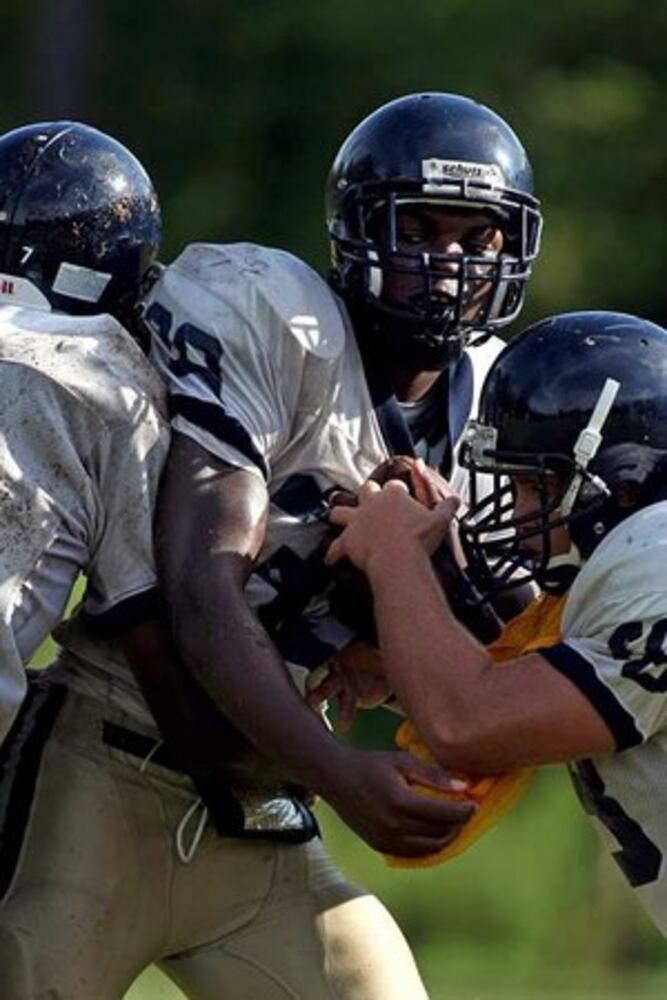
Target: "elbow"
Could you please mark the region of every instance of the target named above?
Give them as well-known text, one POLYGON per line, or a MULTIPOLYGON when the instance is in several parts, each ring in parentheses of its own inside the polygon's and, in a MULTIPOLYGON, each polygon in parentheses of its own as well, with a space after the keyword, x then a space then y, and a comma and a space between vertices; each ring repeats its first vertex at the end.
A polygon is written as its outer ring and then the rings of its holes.
POLYGON ((418 725, 420 737, 438 764, 444 768, 472 769, 479 755, 480 739, 479 728, 475 720, 466 720, 458 712, 455 718, 442 717, 419 721, 418 725))
POLYGON ((475 773, 491 773, 505 768, 498 766, 499 733, 493 724, 492 713, 487 710, 480 699, 473 698, 468 701, 462 700, 451 700, 439 710, 425 712, 421 718, 414 717, 414 721, 422 740, 438 764, 446 769, 454 768, 475 773))
POLYGON ((488 683, 497 674, 496 667, 485 659, 475 664, 470 663, 468 669, 459 671, 457 681, 444 684, 412 706, 405 702, 420 737, 438 764, 445 768, 453 768, 480 773, 496 769, 491 766, 503 727, 498 712, 497 700, 493 695, 493 685, 488 683))
POLYGON ((245 566, 242 558, 235 554, 213 557, 201 554, 194 546, 191 552, 181 553, 179 558, 173 553, 158 559, 157 567, 159 585, 166 602, 170 618, 177 623, 179 633, 218 622, 221 610, 244 600, 245 566))

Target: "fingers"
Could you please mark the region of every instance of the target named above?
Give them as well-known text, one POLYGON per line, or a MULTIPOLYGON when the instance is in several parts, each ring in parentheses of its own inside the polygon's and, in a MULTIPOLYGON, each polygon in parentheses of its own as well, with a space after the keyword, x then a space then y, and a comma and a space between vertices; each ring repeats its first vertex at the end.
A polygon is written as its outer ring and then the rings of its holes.
MULTIPOLYGON (((333 566, 345 556, 345 542, 341 537, 334 540, 329 546, 324 557, 324 563, 328 566, 333 566)), ((342 508, 337 508, 337 510, 342 510, 342 508)))
POLYGON ((344 733, 350 729, 356 713, 357 703, 356 693, 350 686, 346 686, 339 692, 338 699, 338 727, 344 733))
POLYGON ((450 524, 461 504, 461 498, 454 494, 439 501, 433 509, 438 516, 440 520, 445 520, 448 526, 450 524))
MULTIPOLYGON (((329 515, 330 522, 341 527, 345 527, 356 519, 357 507, 365 505, 377 494, 402 494, 409 496, 408 486, 400 480, 390 480, 383 486, 372 480, 368 480, 362 486, 357 496, 356 503, 338 502, 332 505, 329 515)), ((337 493, 333 496, 338 497, 342 495, 337 493)))
POLYGON ((403 481, 398 479, 392 479, 381 487, 374 483, 368 484, 376 488, 371 492, 384 492, 385 494, 400 493, 409 496, 410 493, 408 485, 403 481))
POLYGON ((348 507, 357 507, 358 499, 356 494, 347 490, 335 490, 329 495, 328 500, 329 505, 332 509, 339 506, 348 507))
POLYGON ((418 459, 410 470, 411 482, 414 497, 418 502, 427 507, 433 507, 441 497, 433 482, 427 467, 422 459, 418 459))
POLYGON ((450 843, 477 811, 477 805, 468 801, 454 801, 444 798, 428 796, 413 789, 406 793, 406 798, 400 803, 401 811, 400 833, 393 838, 391 853, 407 856, 434 853, 450 843))
MULTIPOLYGON (((375 494, 382 492, 383 486, 373 480, 367 480, 362 486, 358 494, 358 499, 360 504, 368 500, 368 498, 375 494)), ((407 493, 407 488, 403 483, 400 484, 407 493)), ((401 482, 397 480, 390 480, 389 482, 394 483, 401 482)))
POLYGON ((356 763, 346 770, 346 783, 329 789, 325 797, 348 823, 374 848, 385 853, 406 856, 417 856, 436 852, 452 840, 475 813, 476 805, 463 799, 460 791, 452 791, 459 786, 434 774, 438 770, 422 764, 408 754, 391 751, 357 751, 350 749, 349 754, 356 763), (438 782, 450 791, 433 791, 432 786, 438 782), (423 785, 414 784, 409 777, 426 778, 423 785))
POLYGON ((426 465, 423 459, 418 459, 411 470, 411 476, 412 486, 415 497, 419 502, 428 507, 433 507, 440 501, 457 495, 447 480, 434 469, 426 465))
MULTIPOLYGON (((332 508, 329 513, 329 522, 338 526, 344 528, 353 521, 357 508, 356 500, 354 505, 339 505, 332 508)), ((333 566, 345 556, 345 541, 341 535, 331 542, 325 554, 324 561, 326 565, 333 566)))
POLYGON ((417 479, 413 472, 412 484, 413 482, 413 493, 414 499, 425 507, 430 508, 437 503, 437 497, 435 497, 428 483, 422 479, 417 479))
POLYGON ((307 704, 316 711, 327 701, 337 695, 339 682, 327 665, 320 665, 309 674, 306 681, 306 691, 305 696, 307 704))
POLYGON ((406 753, 401 755, 400 767, 418 803, 414 801, 408 807, 415 821, 415 829, 433 833, 433 827, 438 827, 442 824, 457 828, 467 822, 478 809, 475 803, 463 797, 468 786, 467 782, 451 776, 437 765, 426 763, 406 753), (429 789, 441 795, 428 796, 416 789, 429 789))
POLYGON ((345 530, 331 543, 325 558, 326 565, 333 565, 346 555, 359 568, 363 569, 369 557, 379 551, 385 551, 387 539, 405 542, 411 538, 423 545, 431 553, 449 531, 451 522, 460 504, 460 498, 453 492, 433 505, 421 505, 412 498, 406 485, 398 480, 390 480, 383 486, 371 481, 366 482, 359 493, 359 504, 356 508, 336 507, 329 513, 331 522, 345 530))
POLYGON ((324 703, 337 699, 337 721, 336 728, 344 732, 349 729, 354 719, 359 702, 358 692, 354 680, 350 677, 333 661, 315 668, 310 674, 306 682, 306 700, 310 707, 318 711, 324 703))
POLYGON ((438 791, 459 793, 464 792, 469 787, 468 782, 451 776, 437 764, 431 764, 421 760, 406 752, 403 756, 402 766, 405 777, 412 784, 418 784, 438 791))
POLYGON ((332 508, 329 513, 329 521, 334 524, 343 527, 347 526, 354 517, 354 513, 356 510, 356 506, 339 505, 332 508))
POLYGON ((403 827, 407 832, 418 832, 438 836, 449 826, 459 827, 468 821, 478 809, 477 805, 473 801, 446 798, 444 794, 442 796, 426 795, 417 791, 416 786, 411 786, 410 794, 412 801, 405 800, 402 805, 403 827))
POLYGON ((449 831, 438 836, 418 835, 406 836, 389 851, 384 852, 397 857, 415 858, 435 854, 452 842, 458 834, 459 828, 454 828, 449 831))
POLYGON ((402 800, 402 808, 406 816, 411 816, 419 823, 435 825, 441 822, 459 824, 467 821, 476 811, 476 804, 462 797, 469 785, 466 781, 451 776, 442 768, 437 765, 420 760, 407 752, 393 753, 394 763, 401 773, 404 780, 402 800), (424 788, 441 793, 441 795, 423 795, 424 788))

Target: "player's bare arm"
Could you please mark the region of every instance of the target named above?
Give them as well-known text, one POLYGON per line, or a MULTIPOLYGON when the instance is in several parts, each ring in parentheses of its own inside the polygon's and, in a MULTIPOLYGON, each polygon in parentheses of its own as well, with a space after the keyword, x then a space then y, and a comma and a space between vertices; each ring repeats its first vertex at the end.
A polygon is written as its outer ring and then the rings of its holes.
POLYGON ((331 520, 346 527, 329 554, 332 561, 346 556, 367 573, 374 595, 377 624, 387 677, 400 702, 406 707, 428 747, 443 765, 485 772, 503 771, 516 766, 562 760, 611 752, 615 744, 609 729, 587 699, 536 652, 497 667, 486 651, 453 617, 431 565, 429 554, 447 533, 458 502, 453 496, 430 511, 412 500, 402 485, 395 483, 380 489, 373 483, 363 489, 358 507, 334 509, 331 520), (414 607, 419 607, 419 622, 415 622, 414 607))
POLYGON ((180 765, 187 773, 213 777, 225 781, 232 779, 247 766, 248 744, 239 731, 222 716, 206 693, 176 655, 169 629, 161 618, 155 617, 141 622, 123 635, 123 648, 141 691, 157 722, 162 736, 179 758, 180 765))
POLYGON ((357 832, 376 848, 407 854, 425 853, 449 838, 453 827, 469 818, 470 807, 424 799, 409 790, 415 780, 440 786, 449 783, 434 768, 422 773, 421 763, 406 755, 361 752, 335 742, 297 691, 278 652, 247 603, 242 590, 263 539, 267 497, 264 485, 258 476, 225 465, 189 439, 176 435, 162 490, 157 529, 158 559, 166 596, 174 616, 177 643, 188 666, 221 711, 265 754, 280 762, 295 780, 319 791, 357 832), (180 513, 188 508, 187 528, 180 513))

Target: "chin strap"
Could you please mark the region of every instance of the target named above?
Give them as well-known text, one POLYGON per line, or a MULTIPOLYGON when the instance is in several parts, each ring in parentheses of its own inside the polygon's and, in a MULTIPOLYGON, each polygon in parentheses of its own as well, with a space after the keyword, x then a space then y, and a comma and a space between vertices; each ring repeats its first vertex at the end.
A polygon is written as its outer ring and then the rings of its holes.
POLYGON ((539 576, 539 583, 543 590, 549 593, 558 595, 563 594, 569 589, 578 573, 583 561, 580 551, 576 544, 572 542, 567 552, 550 558, 544 571, 539 576))
POLYGON ((589 463, 595 456, 602 441, 602 429, 611 409, 620 386, 620 382, 607 377, 587 425, 580 433, 574 446, 575 472, 560 505, 560 509, 563 516, 569 516, 574 506, 589 463))

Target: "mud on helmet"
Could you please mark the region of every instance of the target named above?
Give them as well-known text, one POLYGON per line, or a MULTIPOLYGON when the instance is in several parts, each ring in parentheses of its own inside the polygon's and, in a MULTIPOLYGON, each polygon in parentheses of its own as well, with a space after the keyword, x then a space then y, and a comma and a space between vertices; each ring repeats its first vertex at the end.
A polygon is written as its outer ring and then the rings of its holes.
POLYGON ((109 312, 127 327, 133 326, 135 306, 143 279, 156 257, 161 233, 159 204, 152 183, 142 165, 123 145, 100 131, 79 123, 60 121, 28 125, 0 136, 0 303, 50 308, 74 315, 109 312))
POLYGON ((569 586, 582 560, 587 558, 610 530, 639 508, 667 497, 667 331, 646 320, 620 313, 591 311, 559 315, 535 324, 508 345, 490 369, 481 395, 479 421, 472 426, 461 448, 461 462, 470 470, 470 506, 458 524, 471 578, 487 596, 533 577, 545 589, 559 592, 569 586), (529 478, 540 500, 532 511, 513 515, 515 477, 529 478), (560 525, 567 525, 572 546, 569 554, 551 557, 549 533, 560 525), (540 552, 527 558, 525 544, 531 538, 540 552))
POLYGON ((399 98, 375 111, 354 129, 336 155, 327 183, 327 223, 332 246, 332 284, 351 307, 363 306, 367 320, 383 338, 410 339, 413 351, 443 365, 458 359, 466 343, 479 343, 497 329, 513 321, 522 307, 526 283, 539 250, 542 217, 533 192, 532 170, 521 143, 503 119, 484 106, 462 96, 439 93, 422 93, 399 98), (432 254, 399 250, 397 243, 397 209, 403 204, 416 202, 486 211, 497 217, 505 238, 502 252, 495 258, 470 254, 432 254), (382 297, 383 279, 388 273, 421 274, 422 290, 401 304, 382 297), (458 264, 456 295, 444 296, 435 292, 435 282, 442 277, 442 263, 458 264), (489 287, 474 315, 466 316, 466 304, 481 285, 489 287))

